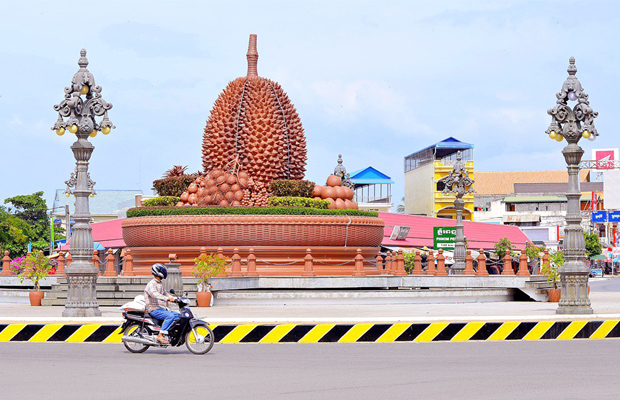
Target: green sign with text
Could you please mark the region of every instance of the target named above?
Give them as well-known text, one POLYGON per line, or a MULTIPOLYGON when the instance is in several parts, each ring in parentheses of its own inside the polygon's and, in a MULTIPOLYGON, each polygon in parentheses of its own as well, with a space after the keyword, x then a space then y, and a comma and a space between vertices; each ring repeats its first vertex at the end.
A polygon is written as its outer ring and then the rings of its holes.
POLYGON ((433 239, 434 249, 437 250, 441 249, 446 250, 454 250, 455 246, 456 238, 456 227, 433 227, 433 239))

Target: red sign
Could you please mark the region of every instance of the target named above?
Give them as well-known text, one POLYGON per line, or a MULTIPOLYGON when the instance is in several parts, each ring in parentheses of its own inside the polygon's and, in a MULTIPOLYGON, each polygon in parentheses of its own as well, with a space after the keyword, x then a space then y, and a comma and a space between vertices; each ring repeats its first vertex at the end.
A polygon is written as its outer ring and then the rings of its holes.
POLYGON ((617 150, 615 149, 602 149, 598 150, 594 150, 595 155, 595 159, 597 162, 597 170, 603 170, 614 169, 614 163, 612 163, 616 160, 616 156, 617 150))

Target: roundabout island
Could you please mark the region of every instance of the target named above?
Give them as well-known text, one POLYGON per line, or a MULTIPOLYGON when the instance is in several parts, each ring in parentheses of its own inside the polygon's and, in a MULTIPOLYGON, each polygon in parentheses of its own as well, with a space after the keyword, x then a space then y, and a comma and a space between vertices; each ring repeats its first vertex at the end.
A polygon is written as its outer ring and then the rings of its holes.
POLYGON ((377 261, 385 225, 376 212, 358 210, 350 187, 337 176, 329 176, 324 187, 303 179, 307 160, 306 141, 300 118, 293 104, 277 82, 258 76, 257 65, 256 35, 251 35, 247 56, 248 76, 238 78, 231 82, 218 97, 205 127, 202 147, 204 168, 180 195, 174 206, 140 207, 129 210, 122 225, 124 241, 131 250, 136 275, 147 275, 151 265, 174 254, 183 274, 190 275, 194 260, 201 253, 218 253, 232 260, 239 258, 247 265, 248 257, 256 259, 252 274, 297 276, 308 275, 307 260, 312 257, 312 275, 354 275, 358 258, 357 274, 372 275, 380 274, 377 261), (359 271, 359 254, 363 259, 363 268, 359 271))

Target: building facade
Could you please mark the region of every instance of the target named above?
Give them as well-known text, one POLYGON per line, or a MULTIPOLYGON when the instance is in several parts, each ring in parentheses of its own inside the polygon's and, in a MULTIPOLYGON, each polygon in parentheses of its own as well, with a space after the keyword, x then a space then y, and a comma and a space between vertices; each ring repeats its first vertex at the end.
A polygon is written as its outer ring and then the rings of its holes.
POLYGON ((389 212, 393 206, 392 199, 392 186, 394 183, 389 176, 372 167, 368 167, 350 174, 350 180, 354 185, 353 189, 355 194, 354 201, 358 203, 358 207, 363 210, 389 212))
MULTIPOLYGON (((409 155, 404 160, 405 182, 405 190, 404 205, 406 214, 424 215, 434 217, 456 219, 454 205, 455 195, 443 194, 444 185, 442 181, 451 171, 459 151, 465 164, 466 171, 471 175, 474 171, 473 151, 474 145, 459 141, 451 136, 441 141, 409 155)), ((472 221, 474 217, 474 194, 468 194, 463 197, 465 204, 463 219, 472 221)))
MULTIPOLYGON (((554 249, 561 245, 564 235, 564 229, 567 206, 567 200, 564 194, 568 190, 567 177, 567 171, 552 171, 477 172, 474 177, 477 181, 477 192, 475 196, 475 221, 489 223, 519 226, 528 237, 535 243, 554 249)), ((583 219, 583 229, 587 232, 595 228, 591 225, 592 193, 602 192, 602 182, 589 182, 589 172, 584 170, 580 175, 582 196, 581 201, 581 207, 583 219)), ((603 205, 603 197, 597 197, 595 208, 602 209, 603 205)))

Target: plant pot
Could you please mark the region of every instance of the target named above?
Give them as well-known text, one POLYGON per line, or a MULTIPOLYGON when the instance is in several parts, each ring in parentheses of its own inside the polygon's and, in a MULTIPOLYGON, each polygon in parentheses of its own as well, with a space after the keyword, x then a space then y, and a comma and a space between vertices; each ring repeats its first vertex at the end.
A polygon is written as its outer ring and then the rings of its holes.
POLYGON ((30 291, 29 294, 30 305, 33 306, 41 306, 41 300, 42 300, 44 296, 44 292, 40 291, 30 291))
POLYGON ((209 291, 200 291, 196 293, 197 303, 198 307, 210 307, 212 295, 213 294, 209 291))
POLYGON ((548 289, 549 302, 559 302, 559 301, 561 297, 561 289, 557 288, 559 289, 548 289))

